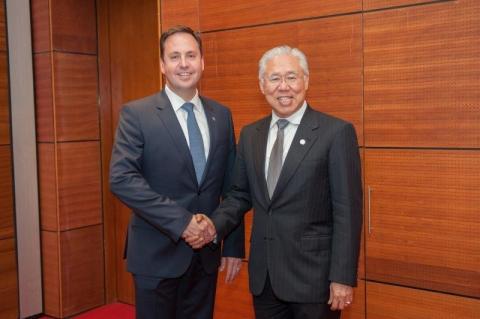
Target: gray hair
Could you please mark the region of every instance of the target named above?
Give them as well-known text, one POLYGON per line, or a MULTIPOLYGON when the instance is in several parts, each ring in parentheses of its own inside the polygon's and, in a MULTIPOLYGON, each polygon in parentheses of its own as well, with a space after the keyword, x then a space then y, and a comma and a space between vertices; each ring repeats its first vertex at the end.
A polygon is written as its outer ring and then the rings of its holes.
POLYGON ((264 53, 259 62, 259 80, 263 82, 263 78, 265 71, 267 62, 273 58, 277 56, 284 55, 288 55, 296 57, 299 61, 299 63, 304 73, 308 76, 309 74, 307 58, 303 52, 297 48, 292 48, 286 45, 281 45, 283 46, 278 46, 271 49, 264 53))

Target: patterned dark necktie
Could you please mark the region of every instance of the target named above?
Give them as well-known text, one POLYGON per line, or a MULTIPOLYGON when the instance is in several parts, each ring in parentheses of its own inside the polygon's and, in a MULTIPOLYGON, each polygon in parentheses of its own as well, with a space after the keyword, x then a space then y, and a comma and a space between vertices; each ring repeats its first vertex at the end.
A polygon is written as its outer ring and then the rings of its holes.
POLYGON ((271 199, 274 191, 279 177, 281 172, 283 159, 284 130, 289 123, 289 121, 284 119, 279 119, 276 123, 278 128, 277 137, 275 141, 270 155, 268 168, 267 179, 267 184, 268 192, 271 199))
POLYGON ((195 170, 198 183, 200 184, 206 164, 206 160, 204 148, 203 140, 200 129, 197 122, 193 110, 194 104, 187 102, 182 105, 182 108, 188 112, 187 120, 187 124, 189 141, 190 151, 192 158, 195 170))

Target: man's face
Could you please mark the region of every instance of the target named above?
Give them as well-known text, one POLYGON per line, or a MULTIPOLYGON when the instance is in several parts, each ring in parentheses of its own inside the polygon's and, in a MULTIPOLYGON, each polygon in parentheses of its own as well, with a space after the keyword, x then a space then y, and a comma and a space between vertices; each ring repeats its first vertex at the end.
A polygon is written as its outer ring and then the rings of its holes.
POLYGON ((193 36, 187 33, 176 33, 167 38, 165 42, 163 55, 161 61, 161 71, 165 76, 167 84, 171 90, 186 100, 190 100, 194 95, 204 67, 204 61, 196 41, 193 36))
POLYGON ((300 65, 298 58, 290 55, 281 55, 273 58, 267 62, 263 81, 260 81, 260 89, 265 96, 267 101, 271 106, 276 115, 282 118, 288 117, 297 111, 303 104, 308 86, 308 76, 303 71, 300 65))

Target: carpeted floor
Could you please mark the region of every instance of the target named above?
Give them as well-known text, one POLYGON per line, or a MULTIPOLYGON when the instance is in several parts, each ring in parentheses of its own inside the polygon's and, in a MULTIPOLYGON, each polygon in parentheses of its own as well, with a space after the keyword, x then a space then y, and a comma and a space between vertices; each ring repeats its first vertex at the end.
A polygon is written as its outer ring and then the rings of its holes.
MULTIPOLYGON (((113 304, 109 304, 86 312, 73 317, 71 319, 135 319, 135 310, 133 306, 127 304, 119 303, 115 303, 113 304)), ((49 319, 52 317, 44 316, 39 319, 49 319)))

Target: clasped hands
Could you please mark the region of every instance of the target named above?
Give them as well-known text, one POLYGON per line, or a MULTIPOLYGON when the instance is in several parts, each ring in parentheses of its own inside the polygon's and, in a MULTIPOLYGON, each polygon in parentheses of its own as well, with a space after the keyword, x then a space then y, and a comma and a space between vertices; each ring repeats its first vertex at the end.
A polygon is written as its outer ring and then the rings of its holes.
POLYGON ((198 249, 213 241, 216 237, 216 231, 215 227, 210 219, 206 215, 202 214, 195 214, 181 236, 193 249, 198 249))

